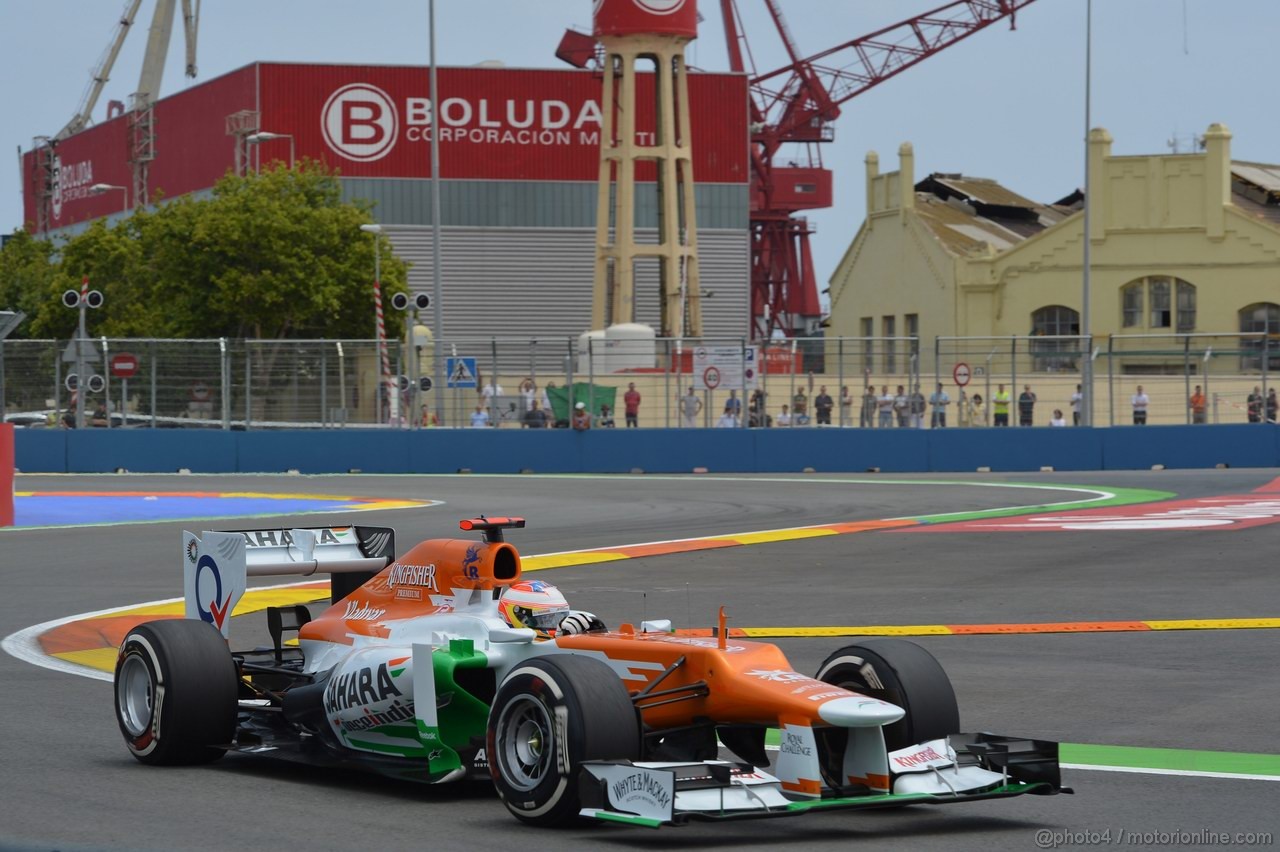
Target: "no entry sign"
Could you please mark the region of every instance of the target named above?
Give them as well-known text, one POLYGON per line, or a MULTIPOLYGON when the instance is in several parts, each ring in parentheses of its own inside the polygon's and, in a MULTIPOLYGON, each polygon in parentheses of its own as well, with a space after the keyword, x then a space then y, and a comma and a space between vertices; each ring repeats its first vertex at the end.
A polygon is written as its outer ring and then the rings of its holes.
POLYGON ((970 366, 964 362, 958 362, 953 369, 953 378, 956 385, 963 387, 969 383, 971 376, 970 366))
POLYGON ((112 376, 116 378, 125 379, 133 377, 137 372, 139 364, 136 356, 129 353, 118 353, 110 357, 109 368, 112 376))

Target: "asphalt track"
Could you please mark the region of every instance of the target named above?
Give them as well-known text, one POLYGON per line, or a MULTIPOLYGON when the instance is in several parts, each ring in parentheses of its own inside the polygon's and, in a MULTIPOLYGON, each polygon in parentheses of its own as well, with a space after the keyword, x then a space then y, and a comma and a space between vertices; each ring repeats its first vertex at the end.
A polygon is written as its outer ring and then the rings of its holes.
MULTIPOLYGON (((0 782, 0 849, 281 849, 752 848, 778 845, 831 850, 856 842, 901 849, 1037 848, 1037 831, 1066 845, 1108 831, 1131 847, 1123 832, 1271 832, 1280 837, 1276 781, 1069 769, 1063 775, 1077 795, 674 828, 653 832, 602 824, 539 834, 521 826, 482 788, 416 786, 304 769, 233 754, 211 767, 160 770, 140 766, 126 754, 113 718, 109 685, 0 654, 0 714, 6 734, 0 782)), ((680 627, 706 627, 724 603, 735 627, 1004 624, 1280 618, 1280 586, 1275 581, 1280 524, 1245 528, 916 534, 890 529, 808 537, 556 568, 536 575, 559 584, 573 603, 613 622, 667 616, 680 627)), ((457 519, 482 513, 523 515, 531 525, 511 538, 527 554, 1057 502, 1082 495, 977 485, 994 482, 1158 489, 1185 498, 1247 493, 1275 479, 1276 471, 1234 471, 948 476, 953 485, 930 484, 940 477, 648 477, 19 477, 18 490, 241 491, 443 500, 445 505, 402 511, 361 511, 359 522, 395 526, 401 551, 420 538, 455 534, 457 519)), ((964 727, 1088 744, 1174 749, 1194 769, 1231 769, 1219 752, 1276 755, 1280 700, 1275 628, 918 636, 949 671, 960 700, 964 727)), ((180 595, 178 531, 198 524, 164 521, 153 525, 0 531, 0 637, 46 621, 180 595)), ((777 639, 799 671, 811 671, 847 638, 777 639)), ((262 526, 314 525, 352 520, 343 514, 274 518, 262 526)), ((240 618, 232 631, 255 631, 260 615, 240 618)), ((1137 754, 1138 769, 1159 763, 1137 754)))

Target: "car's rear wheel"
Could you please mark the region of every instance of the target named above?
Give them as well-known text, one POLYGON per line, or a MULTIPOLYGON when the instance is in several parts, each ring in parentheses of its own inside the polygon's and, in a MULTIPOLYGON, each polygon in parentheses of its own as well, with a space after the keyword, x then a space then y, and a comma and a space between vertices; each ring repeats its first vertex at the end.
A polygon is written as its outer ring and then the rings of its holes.
POLYGON ((491 776, 500 797, 515 817, 529 824, 552 825, 574 820, 579 810, 578 775, 582 761, 639 758, 640 736, 638 717, 628 693, 615 673, 606 665, 594 659, 562 654, 535 659, 515 666, 499 688, 489 713, 487 752, 491 776))
POLYGON ((189 765, 209 762, 222 757, 234 736, 237 711, 238 676, 224 637, 212 625, 189 618, 143 623, 129 632, 121 646, 115 670, 115 713, 129 751, 142 763, 157 765, 189 765))
MULTIPOLYGON (((895 638, 871 638, 842 648, 830 655, 819 668, 816 679, 897 705, 906 711, 902 720, 883 727, 886 747, 891 751, 959 732, 959 712, 954 690, 943 668, 929 652, 915 643, 895 638)), ((817 732, 821 763, 830 783, 838 783, 848 736, 846 729, 828 728, 817 732)))

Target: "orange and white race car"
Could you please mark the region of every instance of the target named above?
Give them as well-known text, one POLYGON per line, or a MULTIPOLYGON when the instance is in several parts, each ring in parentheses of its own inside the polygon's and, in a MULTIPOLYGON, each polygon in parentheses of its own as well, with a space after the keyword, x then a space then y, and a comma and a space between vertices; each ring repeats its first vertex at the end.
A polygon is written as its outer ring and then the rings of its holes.
POLYGON ((712 637, 676 635, 667 620, 607 628, 590 613, 572 612, 549 584, 521 579, 521 558, 502 531, 525 526, 522 518, 481 518, 460 522, 478 538, 424 540, 396 559, 393 531, 371 527, 183 533, 186 618, 147 622, 130 631, 122 643, 115 672, 115 712, 129 751, 144 764, 187 764, 211 761, 231 750, 327 766, 356 767, 429 783, 488 777, 511 813, 529 824, 554 824, 583 817, 650 826, 704 819, 791 815, 818 809, 939 803, 1061 792, 1056 742, 960 732, 954 691, 937 661, 919 645, 895 639, 867 639, 832 653, 813 677, 795 671, 777 646, 727 638, 722 617, 712 637), (315 618, 302 606, 267 608, 272 647, 232 652, 225 637, 250 575, 331 573, 333 605, 315 618))

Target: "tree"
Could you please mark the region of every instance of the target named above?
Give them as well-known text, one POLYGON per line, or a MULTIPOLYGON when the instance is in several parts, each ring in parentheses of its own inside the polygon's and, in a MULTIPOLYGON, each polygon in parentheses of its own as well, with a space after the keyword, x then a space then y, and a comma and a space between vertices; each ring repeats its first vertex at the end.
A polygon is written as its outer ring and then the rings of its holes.
POLYGON ((15 339, 38 336, 32 333, 32 320, 37 315, 52 284, 56 269, 52 259, 54 248, 48 241, 36 239, 23 230, 18 230, 6 239, 0 253, 0 310, 22 311, 28 315, 28 320, 18 327, 10 336, 15 339))
MULTIPOLYGON (((257 175, 222 177, 209 198, 182 197, 133 215, 112 227, 100 220, 59 247, 21 233, 9 241, 0 257, 0 298, 31 314, 30 335, 68 337, 75 331, 75 312, 64 309, 59 298, 64 289, 79 288, 83 276, 106 295, 105 307, 95 319, 94 334, 120 337, 215 338, 372 338, 375 333, 373 302, 374 238, 380 241, 384 295, 406 290, 407 266, 394 256, 386 236, 361 233, 359 226, 372 221, 368 207, 343 201, 337 176, 315 161, 303 160, 293 170, 279 163, 257 175)), ((393 339, 402 332, 403 316, 386 311, 387 333, 393 339)))

